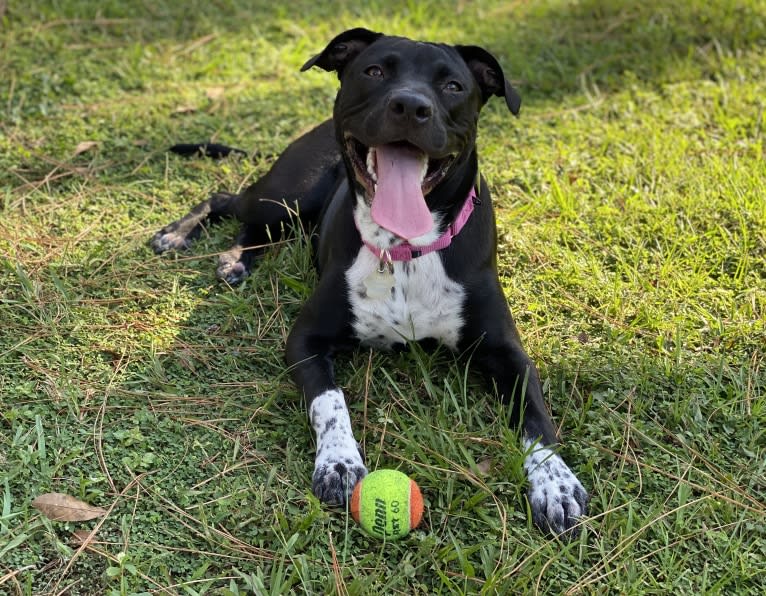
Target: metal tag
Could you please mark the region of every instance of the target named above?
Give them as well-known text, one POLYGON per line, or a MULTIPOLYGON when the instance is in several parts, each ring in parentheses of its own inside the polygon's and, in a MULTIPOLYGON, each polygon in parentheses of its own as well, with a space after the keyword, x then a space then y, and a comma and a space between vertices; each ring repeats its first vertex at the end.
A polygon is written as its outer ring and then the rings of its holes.
POLYGON ((394 271, 394 267, 389 255, 387 254, 380 259, 378 267, 369 275, 363 281, 368 297, 375 299, 383 299, 389 297, 395 284, 394 271))

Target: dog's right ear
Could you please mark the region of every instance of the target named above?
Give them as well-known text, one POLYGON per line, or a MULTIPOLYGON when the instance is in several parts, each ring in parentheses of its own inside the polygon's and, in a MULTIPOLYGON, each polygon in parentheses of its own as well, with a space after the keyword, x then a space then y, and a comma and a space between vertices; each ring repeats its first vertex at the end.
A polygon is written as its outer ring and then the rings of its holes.
POLYGON ((327 71, 336 71, 340 80, 343 70, 348 63, 377 39, 384 34, 373 32, 363 28, 356 28, 345 31, 334 38, 322 52, 309 59, 301 68, 301 72, 306 71, 315 65, 327 71))

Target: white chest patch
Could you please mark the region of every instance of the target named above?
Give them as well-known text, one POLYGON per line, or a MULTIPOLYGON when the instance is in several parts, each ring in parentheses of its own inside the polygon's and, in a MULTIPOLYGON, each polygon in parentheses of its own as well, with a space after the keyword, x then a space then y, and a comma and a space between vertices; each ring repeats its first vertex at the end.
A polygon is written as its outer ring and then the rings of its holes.
POLYGON ((393 262, 393 288, 383 297, 373 297, 368 294, 364 281, 378 269, 379 259, 367 248, 362 246, 352 266, 346 272, 350 303, 354 319, 353 328, 358 339, 364 344, 379 348, 389 348, 393 345, 407 340, 436 339, 452 349, 456 349, 463 324, 462 315, 465 291, 462 286, 448 277, 437 253, 427 254, 408 262, 393 262))

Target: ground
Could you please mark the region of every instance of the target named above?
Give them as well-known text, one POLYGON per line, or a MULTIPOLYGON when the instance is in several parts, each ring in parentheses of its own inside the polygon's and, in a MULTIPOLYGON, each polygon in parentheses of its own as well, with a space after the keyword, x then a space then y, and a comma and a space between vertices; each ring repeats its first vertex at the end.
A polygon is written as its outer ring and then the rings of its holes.
POLYGON ((469 593, 763 593, 766 588, 766 180, 764 149, 766 78, 766 5, 763 0, 701 1, 377 1, 363 3, 245 0, 134 1, 40 0, 0 4, 0 590, 7 594, 469 593), (337 83, 333 75, 298 69, 337 32, 359 26, 418 38, 484 46, 495 54, 524 98, 520 119, 512 118, 498 99, 486 108, 480 127, 481 167, 498 205, 500 277, 528 350, 540 366, 545 395, 563 439, 561 451, 591 493, 591 514, 579 539, 562 543, 535 530, 526 505, 522 447, 495 399, 446 352, 390 355, 360 351, 341 360, 337 370, 370 468, 393 467, 409 473, 422 487, 427 512, 421 527, 400 543, 385 544, 365 536, 344 511, 323 508, 309 492, 314 445, 301 400, 286 375, 282 353, 287 332, 314 280, 308 245, 300 239, 276 246, 242 287, 229 288, 214 278, 215 261, 237 228, 229 222, 209 228, 191 253, 156 257, 147 246, 152 233, 215 190, 238 190, 263 172, 288 142, 329 115, 337 83), (89 522, 51 522, 30 504, 37 495, 64 492, 109 512, 89 522), (171 143, 207 140, 244 147, 253 159, 187 160, 166 153, 171 143))

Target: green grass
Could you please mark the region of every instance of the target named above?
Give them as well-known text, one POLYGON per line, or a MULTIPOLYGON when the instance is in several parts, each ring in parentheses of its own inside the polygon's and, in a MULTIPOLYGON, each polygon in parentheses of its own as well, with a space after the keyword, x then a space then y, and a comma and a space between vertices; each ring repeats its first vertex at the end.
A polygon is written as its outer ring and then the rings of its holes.
POLYGON ((764 593, 766 566, 766 8, 763 0, 659 2, 487 1, 289 2, 223 0, 175 2, 41 0, 0 6, 0 594, 471 593, 764 593), (270 161, 293 137, 329 115, 337 82, 330 74, 297 70, 339 30, 360 25, 401 35, 485 46, 497 55, 525 99, 520 120, 512 119, 498 100, 486 108, 480 128, 481 164, 498 204, 501 278, 527 347, 540 366, 548 402, 564 439, 563 453, 591 493, 591 516, 579 541, 560 544, 533 529, 525 505, 521 447, 493 398, 446 353, 389 355, 364 351, 340 359, 338 370, 370 468, 399 467, 419 481, 427 505, 424 525, 405 541, 385 545, 367 537, 341 512, 323 508, 309 492, 314 446, 301 401, 284 371, 282 351, 286 335, 314 280, 307 248, 300 240, 275 248, 243 287, 229 288, 214 280, 215 254, 227 248, 235 225, 211 227, 190 254, 159 258, 146 245, 152 233, 215 189, 238 189, 266 170, 270 161), (49 522, 29 505, 35 495, 61 491, 110 510, 103 520, 77 523, 49 522), (208 139, 259 151, 258 160, 188 161, 166 154, 170 143, 208 139), (94 529, 94 538, 83 547, 73 532, 94 529), (78 155, 77 145, 88 140, 99 144, 78 155))

